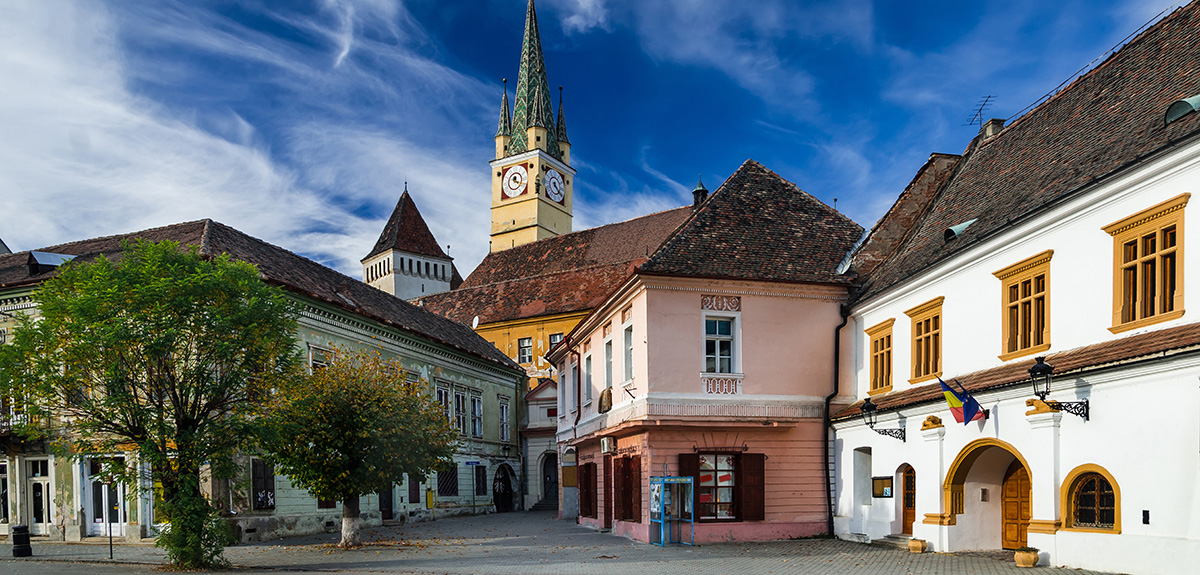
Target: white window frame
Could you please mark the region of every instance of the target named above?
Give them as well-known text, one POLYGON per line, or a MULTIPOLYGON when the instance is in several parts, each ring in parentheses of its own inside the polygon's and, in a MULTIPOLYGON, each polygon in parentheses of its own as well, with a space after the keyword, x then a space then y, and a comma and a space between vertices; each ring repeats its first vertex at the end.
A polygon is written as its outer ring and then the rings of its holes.
POLYGON ((517 363, 521 364, 532 363, 533 357, 533 341, 532 336, 528 338, 518 338, 518 352, 517 363), (528 342, 528 347, 524 346, 522 342, 528 342))
POLYGON ((583 382, 582 382, 584 397, 583 405, 590 405, 592 402, 592 356, 590 353, 585 355, 583 361, 583 382))
POLYGON ((613 384, 613 341, 611 336, 604 340, 605 374, 605 388, 611 388, 613 384))
POLYGON ((743 376, 743 367, 741 355, 742 342, 741 325, 741 312, 727 311, 717 311, 702 311, 700 325, 701 346, 700 350, 700 370, 703 375, 710 376, 743 376), (706 347, 707 343, 706 322, 710 319, 731 320, 731 337, 732 341, 731 352, 731 372, 727 373, 721 372, 706 372, 706 347))
POLYGON ((470 424, 472 438, 483 438, 483 402, 482 395, 473 392, 470 396, 470 424))
POLYGON ((468 408, 467 395, 466 391, 461 389, 455 388, 454 394, 453 418, 452 423, 458 431, 460 435, 467 435, 467 412, 468 408))
POLYGON ((319 363, 322 368, 327 366, 334 356, 334 352, 332 349, 310 343, 307 344, 308 358, 307 366, 309 374, 315 373, 315 364, 319 363), (318 360, 318 355, 321 356, 318 360))
POLYGON ((454 421, 453 414, 453 399, 449 386, 439 385, 436 388, 436 400, 441 407, 447 421, 453 425, 454 421))
POLYGON ((577 399, 575 387, 575 366, 569 359, 566 364, 566 381, 568 408, 570 413, 577 413, 576 399, 577 399))
POLYGON ((510 425, 510 406, 508 398, 502 396, 498 398, 499 430, 499 435, 500 441, 505 442, 510 441, 511 434, 510 425))
POLYGON ((633 321, 622 325, 621 331, 622 335, 623 351, 623 367, 624 385, 629 386, 634 380, 633 358, 634 336, 633 321))
POLYGON ((567 405, 566 394, 566 371, 565 367, 566 363, 564 362, 564 367, 559 368, 558 379, 558 392, 559 404, 557 412, 559 418, 565 417, 567 412, 566 405, 567 405))

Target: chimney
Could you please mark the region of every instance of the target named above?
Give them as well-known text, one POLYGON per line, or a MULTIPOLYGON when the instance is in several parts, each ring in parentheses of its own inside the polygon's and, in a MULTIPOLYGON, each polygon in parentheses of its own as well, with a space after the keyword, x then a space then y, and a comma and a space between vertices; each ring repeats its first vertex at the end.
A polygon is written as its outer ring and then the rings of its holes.
POLYGON ((693 212, 698 210, 707 197, 709 192, 704 186, 701 179, 698 178, 698 184, 693 190, 693 212))
POLYGON ((1005 119, 993 118, 982 124, 979 135, 980 135, 981 139, 987 139, 999 133, 1004 127, 1005 119))

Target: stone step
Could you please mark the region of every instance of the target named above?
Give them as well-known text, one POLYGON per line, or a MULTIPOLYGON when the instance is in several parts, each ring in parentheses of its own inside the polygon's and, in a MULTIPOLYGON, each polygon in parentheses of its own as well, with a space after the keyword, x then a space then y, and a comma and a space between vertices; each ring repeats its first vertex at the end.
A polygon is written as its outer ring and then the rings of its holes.
POLYGON ((871 541, 871 545, 876 545, 892 547, 903 550, 907 550, 910 537, 902 535, 890 535, 880 539, 875 539, 871 541))

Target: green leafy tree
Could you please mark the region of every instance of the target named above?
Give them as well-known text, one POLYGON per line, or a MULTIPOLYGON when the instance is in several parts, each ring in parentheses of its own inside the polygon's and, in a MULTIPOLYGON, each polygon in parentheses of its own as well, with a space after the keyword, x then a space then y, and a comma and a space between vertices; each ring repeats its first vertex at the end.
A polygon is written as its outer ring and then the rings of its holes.
POLYGON ((317 369, 309 376, 286 382, 277 390, 265 416, 262 445, 276 463, 276 469, 317 498, 343 502, 341 547, 360 546, 360 496, 391 489, 405 475, 422 476, 449 462, 458 436, 421 381, 408 379, 400 362, 374 351, 354 352, 339 349, 326 367, 317 369))
MULTIPOLYGON (((263 282, 254 266, 224 256, 212 258, 173 242, 124 242, 121 257, 67 265, 32 294, 40 317, 28 316, 16 327, 13 345, 0 347, 0 392, 12 399, 26 417, 21 433, 44 436, 78 454, 132 451, 148 466, 155 489, 156 513, 169 518, 169 529, 157 539, 175 566, 188 568, 222 565, 221 550, 226 542, 214 507, 202 496, 200 473, 205 465, 213 477, 228 477, 235 469, 232 456, 253 434, 258 396, 294 372, 297 364, 295 305, 281 290, 263 282)), ((138 465, 111 469, 128 486, 139 485, 138 465)))

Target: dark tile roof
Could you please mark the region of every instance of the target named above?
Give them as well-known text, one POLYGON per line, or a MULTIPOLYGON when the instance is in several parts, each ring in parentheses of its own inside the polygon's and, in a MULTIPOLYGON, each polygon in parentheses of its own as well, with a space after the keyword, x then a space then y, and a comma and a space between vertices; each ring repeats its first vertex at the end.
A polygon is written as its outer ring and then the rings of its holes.
MULTIPOLYGON (((198 246, 202 254, 213 256, 225 253, 234 259, 254 264, 266 280, 289 291, 306 296, 393 327, 457 349, 509 369, 520 370, 519 366, 468 327, 431 313, 306 258, 211 220, 200 220, 126 234, 86 240, 47 247, 39 250, 77 256, 76 261, 87 261, 103 254, 111 258, 119 258, 121 240, 138 238, 154 241, 172 240, 181 244, 198 246)), ((31 276, 27 251, 0 256, 0 289, 37 284, 53 276, 54 272, 31 276)))
MULTIPOLYGON (((1187 351, 1200 351, 1200 322, 1145 333, 1046 355, 1046 363, 1053 366, 1056 377, 1133 361, 1155 359, 1187 351)), ((1030 385, 1028 369, 1035 364, 1034 358, 979 371, 945 378, 947 382, 957 381, 969 392, 974 393, 1016 385, 1030 385)), ((944 395, 936 379, 933 383, 901 391, 871 397, 881 411, 934 402, 944 402, 944 395)), ((860 416, 860 400, 832 417, 836 420, 860 416)))
POLYGON ((849 283, 849 277, 836 273, 836 269, 863 233, 863 228, 848 218, 755 161, 749 159, 704 202, 691 219, 661 246, 639 269, 641 273, 792 282, 849 283))
POLYGON ((957 173, 892 256, 866 278, 860 298, 868 298, 991 235, 1016 220, 1070 196, 1086 186, 1130 166, 1196 132, 1200 124, 1200 114, 1193 114, 1164 127, 1164 111, 1173 102, 1200 92, 1200 7, 1196 3, 1183 7, 1140 34, 1118 52, 994 136, 972 146, 957 173), (948 227, 976 219, 961 236, 947 243, 942 236, 948 227))
POLYGON ((365 260, 391 249, 427 256, 450 259, 439 245, 406 189, 401 196, 375 245, 368 255, 362 259, 365 260))
POLYGON ((546 315, 591 310, 632 273, 635 264, 644 261, 691 213, 691 207, 683 207, 633 219, 550 238, 489 254, 457 289, 423 297, 418 300, 426 309, 464 323, 470 323, 477 314, 482 324, 546 315))

